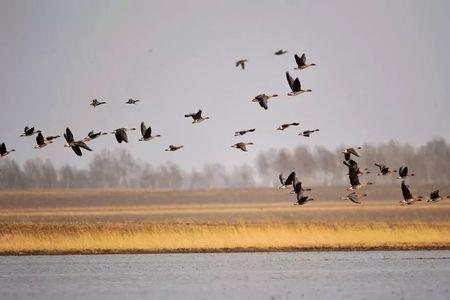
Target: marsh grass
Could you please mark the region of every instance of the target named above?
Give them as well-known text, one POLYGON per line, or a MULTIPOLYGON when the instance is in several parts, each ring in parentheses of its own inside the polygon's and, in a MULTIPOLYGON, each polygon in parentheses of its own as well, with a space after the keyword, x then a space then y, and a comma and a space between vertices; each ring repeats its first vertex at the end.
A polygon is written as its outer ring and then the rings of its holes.
POLYGON ((77 253, 85 254, 98 253, 139 253, 170 252, 209 252, 232 251, 261 251, 375 249, 411 249, 450 248, 450 222, 446 221, 437 223, 423 222, 356 222, 314 223, 271 221, 259 222, 218 222, 196 223, 177 222, 165 223, 12 223, 0 224, 0 254, 38 254, 77 253))

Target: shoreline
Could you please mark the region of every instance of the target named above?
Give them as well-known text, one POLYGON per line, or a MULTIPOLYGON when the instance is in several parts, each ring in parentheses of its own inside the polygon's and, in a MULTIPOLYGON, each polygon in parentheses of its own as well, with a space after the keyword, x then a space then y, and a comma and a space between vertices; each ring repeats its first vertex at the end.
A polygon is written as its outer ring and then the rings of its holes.
POLYGON ((4 251, 0 252, 0 257, 13 256, 50 256, 73 255, 118 255, 141 254, 206 254, 229 253, 267 253, 290 252, 354 252, 359 251, 363 252, 378 251, 425 251, 450 250, 450 245, 434 245, 414 246, 407 245, 403 246, 381 246, 367 247, 363 246, 357 247, 297 247, 275 248, 235 248, 213 249, 172 249, 152 250, 139 249, 119 250, 110 249, 92 250, 47 251, 42 251, 38 250, 34 251, 21 251, 17 252, 13 251, 4 251))

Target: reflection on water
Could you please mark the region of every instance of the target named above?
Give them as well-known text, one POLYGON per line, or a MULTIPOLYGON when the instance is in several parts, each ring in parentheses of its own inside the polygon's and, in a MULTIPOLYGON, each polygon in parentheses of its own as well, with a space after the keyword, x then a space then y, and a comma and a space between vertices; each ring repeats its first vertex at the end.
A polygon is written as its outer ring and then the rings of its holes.
POLYGON ((199 254, 99 255, 91 256, 50 256, 0 257, 0 299, 163 299, 341 299, 450 299, 450 251, 378 251, 376 252, 318 252, 259 253, 199 254))

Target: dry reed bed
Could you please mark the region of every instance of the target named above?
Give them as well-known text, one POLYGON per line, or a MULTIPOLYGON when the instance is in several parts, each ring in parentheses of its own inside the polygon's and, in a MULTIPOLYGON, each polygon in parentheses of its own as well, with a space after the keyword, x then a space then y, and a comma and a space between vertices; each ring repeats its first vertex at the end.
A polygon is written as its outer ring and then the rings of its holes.
POLYGON ((450 221, 436 223, 424 222, 359 222, 313 223, 270 221, 263 222, 233 222, 189 223, 60 223, 56 224, 12 223, 0 224, 0 254, 61 254, 78 253, 82 254, 105 253, 140 253, 252 251, 325 250, 378 249, 428 249, 433 248, 450 249, 450 221))

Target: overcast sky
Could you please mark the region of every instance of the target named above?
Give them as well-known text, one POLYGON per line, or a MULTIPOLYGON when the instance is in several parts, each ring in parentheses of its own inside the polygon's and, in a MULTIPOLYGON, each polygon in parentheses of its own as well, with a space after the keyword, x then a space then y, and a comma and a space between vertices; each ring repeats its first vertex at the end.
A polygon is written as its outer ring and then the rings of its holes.
POLYGON ((156 164, 170 160, 188 169, 209 162, 219 162, 227 166, 253 162, 260 150, 283 147, 292 148, 299 144, 324 145, 332 149, 342 144, 358 145, 364 142, 383 142, 393 139, 419 146, 437 135, 450 140, 450 5, 447 1, 145 1, 9 1, 1 0, 0 5, 0 139, 18 150, 11 156, 21 162, 32 157, 51 158, 58 167, 65 163, 85 167, 94 153, 90 153, 80 158, 63 146, 63 140, 42 150, 33 149, 35 138, 18 138, 25 125, 35 126, 48 135, 61 134, 68 125, 77 138, 82 138, 92 129, 109 131, 121 127, 139 127, 140 121, 146 121, 161 138, 147 143, 138 142, 139 132, 130 133, 130 144, 117 144, 113 136, 107 136, 89 144, 95 150, 125 148, 141 160, 156 164), (303 87, 313 89, 312 93, 295 97, 287 97, 288 87, 285 77, 286 70, 300 77, 303 87), (281 96, 269 104, 269 110, 265 111, 250 99, 261 93, 277 93, 281 96), (295 72, 294 53, 303 53, 318 66, 295 72), (183 115, 200 109, 212 119, 193 126, 183 115), (251 141, 255 143, 247 154, 229 147, 237 141, 251 141), (274 129, 281 123, 299 121, 302 126, 281 132, 274 129), (299 130, 321 128, 321 132, 308 139, 297 136, 299 130), (233 136, 235 130, 257 127, 256 133, 239 138, 233 136), (171 153, 162 150, 170 144, 186 145, 182 151, 171 153), (243 58, 250 60, 245 71, 235 68, 234 61, 243 58), (107 105, 94 109, 88 104, 92 98, 108 101, 107 105), (128 98, 142 99, 138 106, 124 105, 128 98), (290 52, 282 56, 272 55, 279 48, 290 52))

